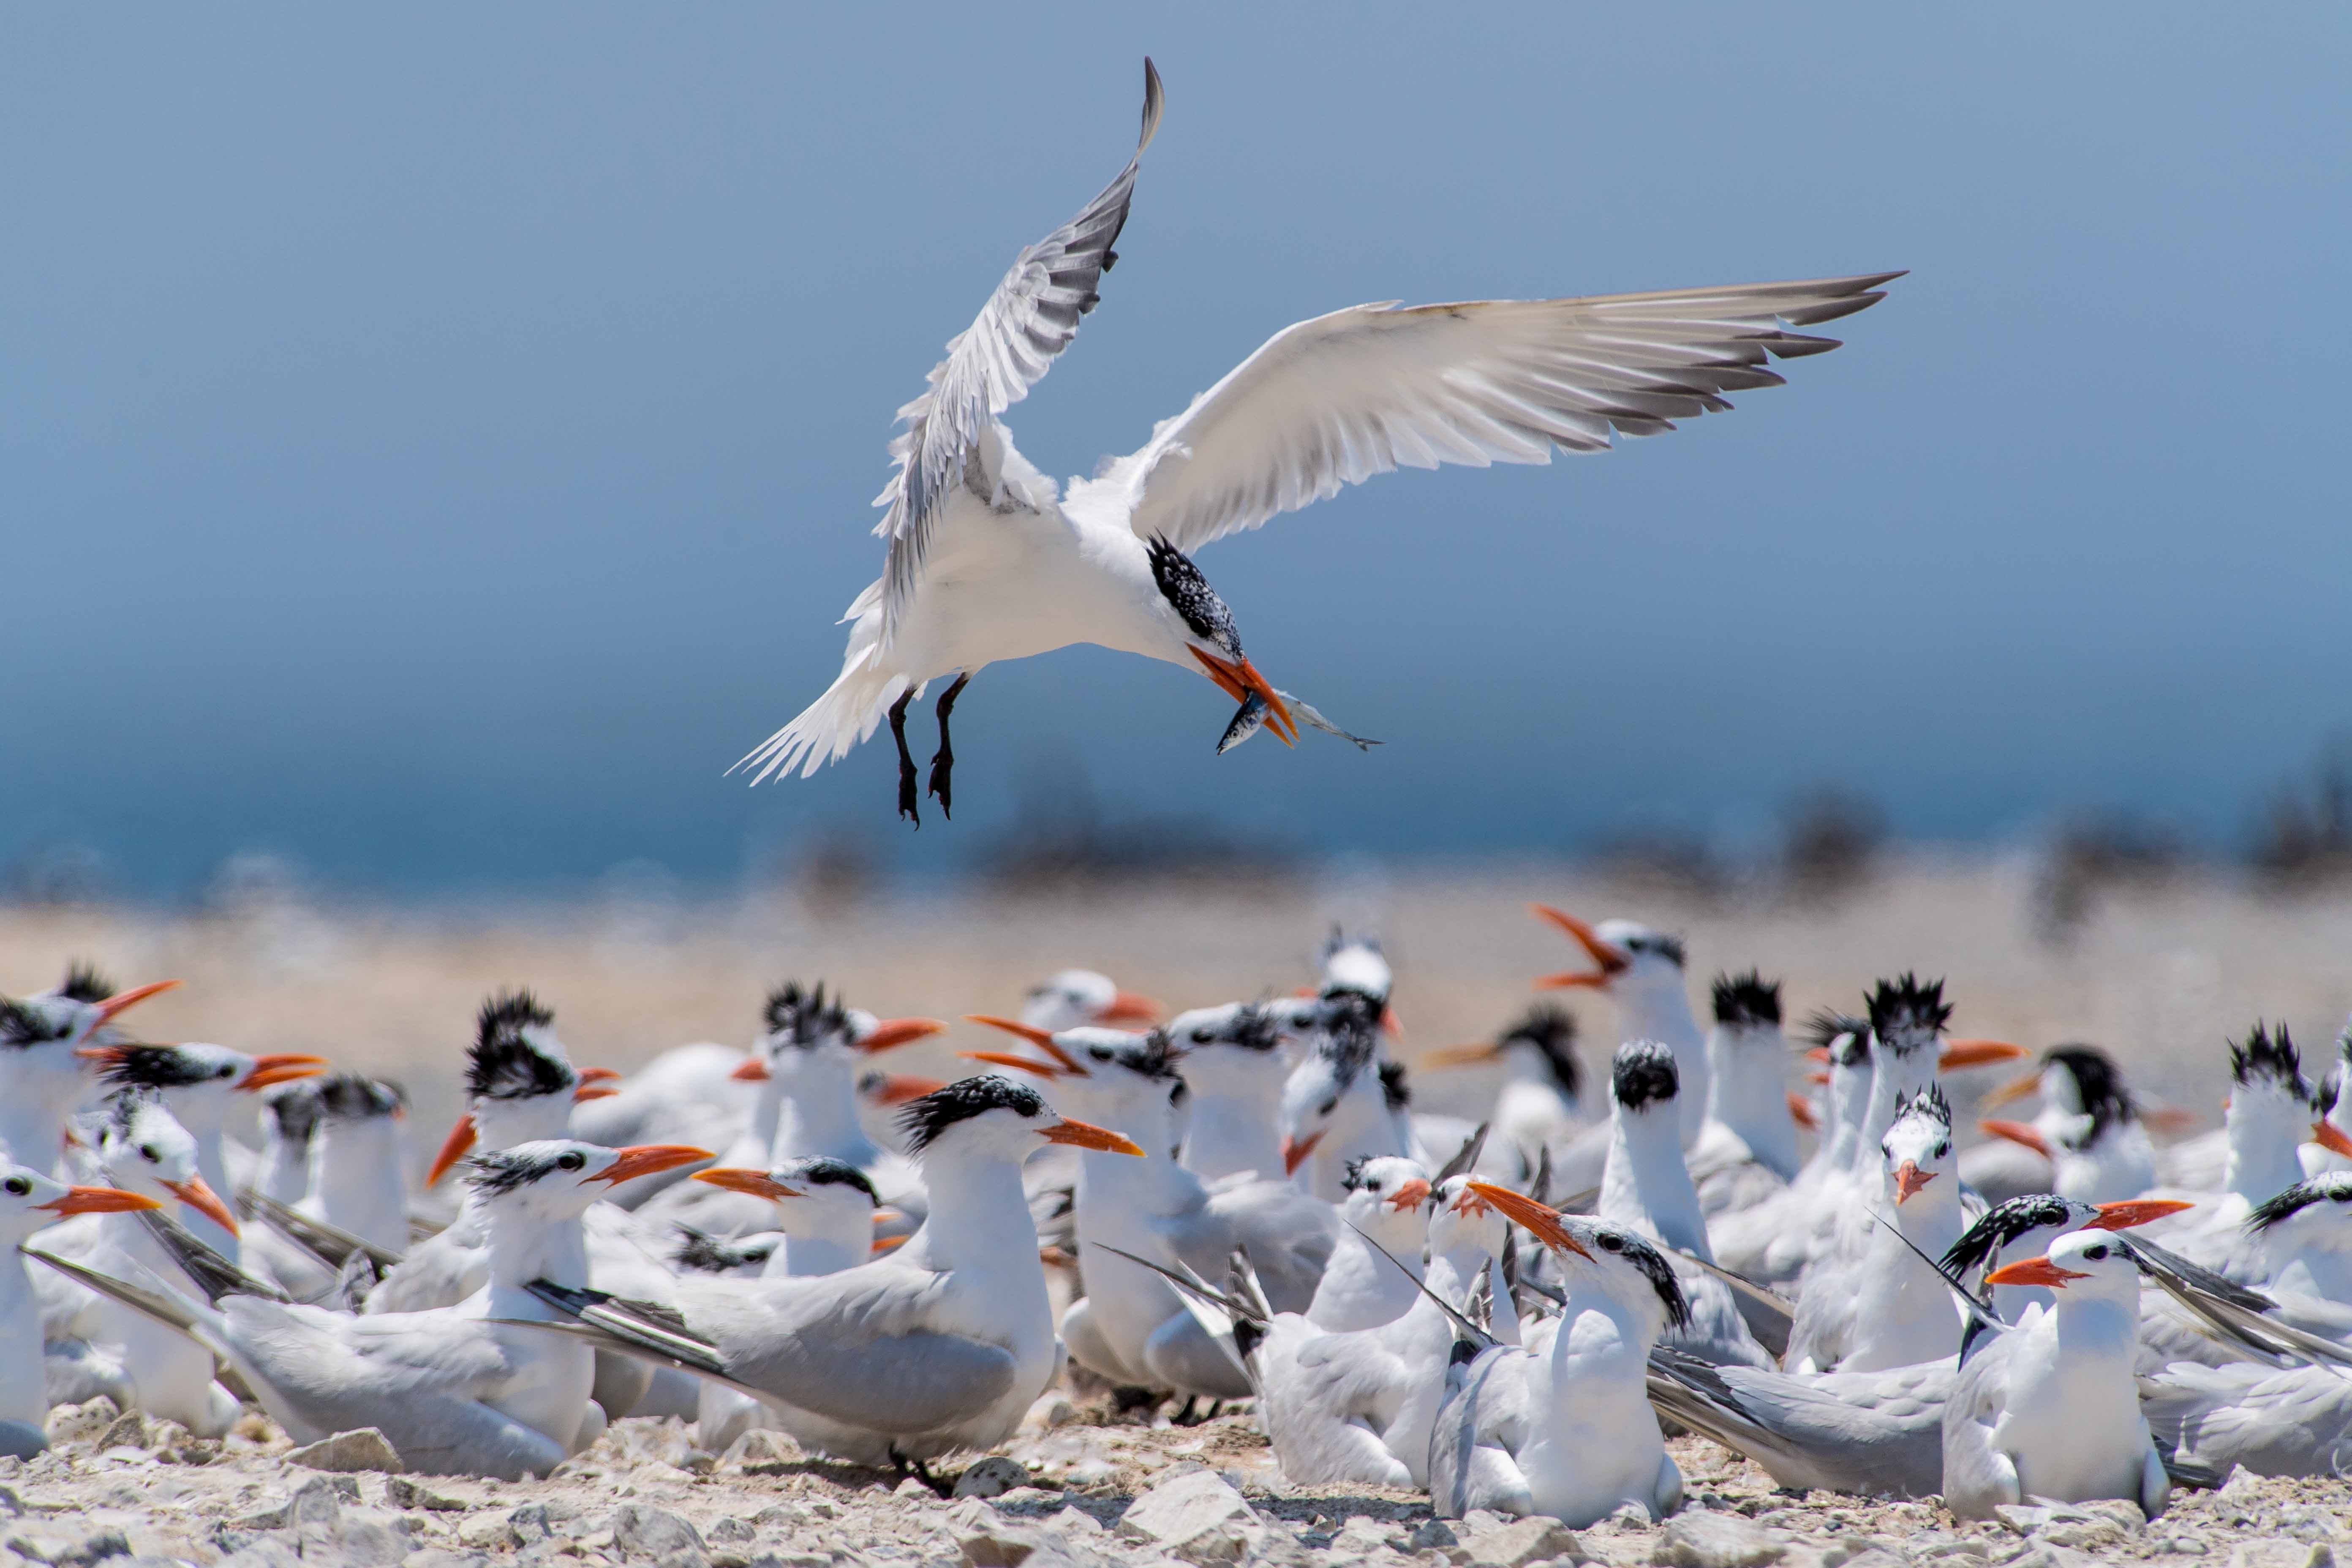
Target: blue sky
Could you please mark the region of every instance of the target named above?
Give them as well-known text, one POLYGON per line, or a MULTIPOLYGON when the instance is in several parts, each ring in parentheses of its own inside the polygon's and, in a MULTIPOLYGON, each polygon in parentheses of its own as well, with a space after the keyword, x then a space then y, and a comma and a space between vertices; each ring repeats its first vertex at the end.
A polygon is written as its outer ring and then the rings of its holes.
POLYGON ((912 873, 955 871, 1073 769, 1110 816, 1187 816, 1308 847, 1408 856, 1571 848, 1634 826, 1751 837, 1794 795, 1828 781, 1875 798, 1908 834, 1998 839, 2086 805, 2141 810, 2218 842, 2351 720, 2352 544, 2335 377, 2348 217, 2343 109, 2352 12, 2156 5, 1618 9, 1554 4, 1434 13, 1381 6, 969 7, 16 8, 0 26, 0 121, 11 235, 0 269, 0 543, 9 565, 0 863, 45 844, 93 845, 130 889, 184 889, 236 849, 274 848, 339 884, 405 892, 559 886, 639 858, 706 884, 813 833, 868 833, 912 873), (1735 412, 1598 458, 1391 477, 1202 552, 1263 668, 1385 747, 1366 757, 1323 737, 1213 756, 1229 706, 1196 677, 1087 649, 987 670, 959 707, 959 822, 897 830, 887 744, 812 780, 747 792, 719 772, 823 688, 839 661, 838 613, 880 565, 870 529, 891 418, 1021 246, 1067 216, 1125 157, 1148 51, 1170 98, 1101 310, 1011 423, 1047 472, 1088 473, 1290 321, 1356 301, 1594 293, 1909 267, 1891 299, 1735 412))

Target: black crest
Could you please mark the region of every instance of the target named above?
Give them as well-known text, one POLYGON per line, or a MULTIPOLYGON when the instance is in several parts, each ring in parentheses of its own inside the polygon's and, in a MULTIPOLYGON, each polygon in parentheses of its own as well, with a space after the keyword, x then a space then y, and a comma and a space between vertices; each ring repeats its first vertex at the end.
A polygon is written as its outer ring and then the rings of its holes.
POLYGON ((1391 1112, 1402 1111, 1410 1107, 1411 1092, 1404 1066, 1395 1060, 1385 1060, 1379 1065, 1378 1074, 1386 1107, 1391 1112))
POLYGON ((328 1118, 341 1121, 354 1121, 394 1116, 406 1106, 404 1092, 398 1084, 352 1072, 339 1072, 319 1081, 318 1096, 320 1112, 328 1118))
POLYGON ((275 1084, 261 1091, 263 1114, 273 1121, 278 1140, 296 1147, 309 1143, 321 1112, 321 1091, 320 1079, 303 1079, 275 1084))
POLYGON ((1744 1028, 1780 1025, 1782 1018, 1780 982, 1765 982, 1755 969, 1739 975, 1717 974, 1712 987, 1715 1021, 1726 1026, 1744 1028))
POLYGON ((2291 1039, 2287 1026, 2283 1022, 2273 1033, 2259 1021, 2242 1043, 2232 1043, 2230 1047, 2232 1078, 2239 1086, 2252 1086, 2263 1079, 2308 1101, 2314 1098, 2311 1087, 2302 1075, 2298 1051, 2291 1039))
POLYGON ((1941 1262, 1944 1270, 1964 1276, 1991 1264, 2006 1247, 2032 1231, 2046 1226, 2072 1226, 2092 1212, 2088 1206, 2049 1194, 2019 1195, 1998 1204, 1979 1216, 1949 1248, 1941 1262))
POLYGON ((1206 1031, 1207 1038, 1194 1038, 1193 1044, 1223 1044, 1262 1054, 1275 1051, 1281 1041, 1282 1021, 1273 1009, 1260 1005, 1249 1004, 1236 1007, 1219 1030, 1206 1031))
POLYGON ((1577 1030, 1574 1016, 1551 1004, 1536 1004, 1498 1037, 1498 1044, 1506 1047, 1524 1043, 1541 1052, 1561 1089, 1572 1098, 1580 1092, 1582 1068, 1574 1050, 1577 1030))
POLYGON ((1937 1121, 1948 1131, 1952 1121, 1952 1110, 1939 1085, 1931 1082, 1922 1090, 1898 1099, 1895 1113, 1896 1121, 1912 1115, 1924 1116, 1937 1121))
POLYGON ((152 1087, 131 1086, 120 1089, 105 1097, 101 1103, 110 1132, 118 1137, 128 1136, 136 1119, 144 1111, 163 1107, 160 1096, 152 1087))
POLYGON ((1220 647, 1230 658, 1241 658, 1242 647, 1231 612, 1191 560, 1163 536, 1156 533, 1147 542, 1148 558, 1159 590, 1193 635, 1220 647))
POLYGON ((485 1004, 478 1017, 477 1040, 468 1053, 467 1085, 471 1098, 496 1100, 521 1099, 568 1092, 577 1086, 578 1075, 567 1061, 528 1042, 521 1031, 526 1028, 543 1028, 552 1023, 552 1015, 527 991, 499 994, 485 1004))
POLYGON ((1600 1250, 1618 1255, 1645 1277, 1664 1308, 1669 1329, 1679 1331, 1691 1325, 1689 1304, 1670 1262, 1647 1238, 1632 1230, 1611 1225, 1597 1225, 1592 1227, 1594 1240, 1600 1250))
POLYGON ((993 1074, 965 1078, 909 1103, 899 1114, 899 1125, 910 1152, 920 1154, 945 1131, 961 1121, 997 1109, 1008 1109, 1025 1118, 1045 1114, 1045 1100, 1031 1089, 993 1074))
POLYGON ((47 1013, 37 1006, 13 999, 0 998, 0 1047, 29 1047, 64 1037, 68 1031, 52 1023, 47 1013))
POLYGON ((1316 1047, 1318 1056, 1330 1062, 1336 1086, 1344 1092, 1373 1061, 1377 1045, 1374 1025, 1366 1009, 1349 1008, 1327 1014, 1326 1030, 1316 1047))
POLYGON ((181 1089, 213 1080, 216 1075, 213 1066, 171 1046, 135 1046, 118 1048, 101 1073, 101 1080, 110 1088, 140 1087, 159 1089, 181 1089))
POLYGON ((469 1185, 477 1192, 489 1196, 513 1192, 565 1167, 564 1161, 577 1158, 578 1151, 567 1150, 558 1154, 518 1150, 487 1151, 471 1156, 467 1162, 469 1185))
POLYGON ((1675 1058, 1667 1046, 1653 1041, 1631 1041, 1621 1046, 1612 1058, 1612 1088, 1615 1100, 1628 1110, 1640 1110, 1654 1102, 1672 1101, 1678 1093, 1679 1075, 1675 1058))
POLYGON ((1867 1002, 1870 1027, 1881 1045, 1904 1054, 1930 1043, 1947 1026, 1953 1008, 1943 1001, 1943 980, 1923 983, 1908 972, 1896 980, 1881 980, 1870 993, 1867 1002))
POLYGON ((790 1163, 772 1173, 775 1178, 788 1184, 851 1186, 863 1194, 870 1203, 879 1204, 878 1194, 868 1178, 856 1167, 844 1161, 830 1157, 814 1157, 790 1163))
POLYGON ((777 1244, 772 1237, 740 1243, 725 1240, 682 1223, 675 1227, 678 1238, 670 1254, 673 1262, 684 1270, 721 1275, 744 1267, 762 1267, 773 1254, 777 1244))
POLYGON ((1858 1067, 1866 1059, 1871 1026, 1867 1019, 1823 1009, 1813 1014, 1805 1026, 1804 1037, 1810 1047, 1829 1050, 1834 1065, 1850 1068, 1858 1067))
POLYGON ((2062 1067, 2074 1081, 2084 1110, 2092 1118, 2092 1127, 2082 1142, 2086 1147, 2117 1125, 2136 1121, 2137 1109, 2114 1060, 2097 1046, 2070 1042, 2052 1047, 2044 1053, 2044 1064, 2062 1067))
POLYGON ((769 1034, 784 1036, 792 1044, 807 1048, 826 1039, 845 1036, 848 1026, 845 1010, 837 998, 828 1003, 822 983, 805 991, 796 983, 789 982, 770 993, 763 1010, 763 1018, 769 1034))
POLYGON ((2248 1234, 2259 1234, 2318 1203, 2352 1201, 2352 1172, 2331 1172, 2294 1184, 2252 1209, 2243 1226, 2248 1234))
POLYGON ((65 980, 56 994, 67 999, 88 1004, 106 1001, 115 994, 117 987, 93 965, 85 961, 77 961, 69 965, 65 980))
POLYGON ((1171 1039, 1164 1029, 1154 1028, 1135 1044, 1113 1049, 1110 1058, 1125 1068, 1147 1079, 1174 1082, 1180 1081, 1176 1065, 1178 1058, 1171 1039))

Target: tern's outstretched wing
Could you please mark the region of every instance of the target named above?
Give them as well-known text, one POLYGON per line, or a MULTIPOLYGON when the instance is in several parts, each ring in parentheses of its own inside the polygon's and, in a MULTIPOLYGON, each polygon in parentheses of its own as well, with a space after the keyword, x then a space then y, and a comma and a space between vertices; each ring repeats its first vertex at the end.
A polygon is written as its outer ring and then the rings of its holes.
POLYGON ((1137 534, 1163 536, 1185 552, 1399 467, 1549 462, 1553 449, 1603 451, 1615 435, 1645 436, 1674 428, 1672 421, 1730 408, 1724 393, 1781 384, 1766 361, 1824 353, 1839 341, 1794 331, 1869 308, 1895 272, 1816 280, 1545 300, 1489 300, 1401 308, 1394 302, 1356 306, 1286 327, 1106 474, 1106 481, 1124 487, 1137 534))
POLYGON ((1141 154, 1154 137, 1162 111, 1163 95, 1156 69, 1147 58, 1141 128, 1135 156, 1114 180, 1067 223, 1022 251, 972 325, 947 344, 947 357, 929 373, 929 390, 898 412, 908 429, 892 444, 898 469, 876 502, 888 510, 875 532, 890 540, 885 579, 883 647, 887 647, 919 582, 937 510, 963 477, 964 465, 993 416, 1023 398, 1076 334, 1080 318, 1095 307, 1099 279, 1117 260, 1113 247, 1126 221, 1141 154))

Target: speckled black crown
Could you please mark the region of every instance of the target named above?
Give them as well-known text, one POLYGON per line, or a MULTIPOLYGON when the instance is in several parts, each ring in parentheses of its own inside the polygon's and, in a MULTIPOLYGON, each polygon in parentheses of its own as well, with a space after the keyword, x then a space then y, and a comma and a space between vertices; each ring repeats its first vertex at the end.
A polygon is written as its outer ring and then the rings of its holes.
POLYGON ((786 1184, 845 1185, 859 1191, 871 1202, 879 1205, 878 1195, 869 1178, 856 1166, 837 1158, 820 1156, 793 1162, 772 1173, 784 1180, 786 1184))
POLYGON ((143 1087, 163 1089, 185 1088, 215 1079, 218 1068, 171 1046, 132 1046, 120 1048, 108 1061, 100 1075, 102 1082, 110 1088, 143 1087))
POLYGON ((405 1109, 405 1092, 398 1084, 352 1072, 340 1072, 319 1080, 320 1109, 326 1117, 340 1121, 354 1121, 392 1117, 405 1109))
POLYGON ((512 1192, 539 1180, 561 1169, 565 1155, 505 1150, 477 1152, 467 1161, 467 1181, 472 1189, 486 1195, 496 1195, 512 1192))
POLYGON ((1621 1046, 1612 1058, 1612 1084, 1614 1100, 1629 1110, 1639 1110, 1653 1103, 1674 1100, 1679 1090, 1679 1073, 1673 1053, 1666 1046, 1654 1041, 1631 1041, 1621 1046))
POLYGON ((1909 972, 1896 979, 1880 981, 1866 998, 1870 1029, 1880 1044, 1901 1054, 1930 1043, 1948 1026, 1953 1008, 1943 1001, 1943 980, 1923 983, 1909 972))
POLYGON ((993 1110, 1006 1109, 1026 1118, 1045 1114, 1045 1101, 1035 1091, 1007 1079, 992 1074, 965 1078, 911 1102, 899 1114, 898 1123, 910 1152, 919 1154, 953 1125, 993 1110))
POLYGON ((2088 1208, 2054 1194, 2038 1194, 2011 1197, 1991 1207, 1966 1230, 1943 1257, 1942 1265, 1948 1271, 1966 1275, 1988 1265, 2010 1244, 2038 1227, 2073 1225, 2088 1208))
POLYGON ((1412 1098, 1406 1069, 1401 1062, 1387 1060, 1379 1064, 1378 1074, 1386 1108, 1392 1112, 1400 1112, 1409 1109, 1412 1098))
POLYGON ((1243 657, 1241 645, 1231 612, 1192 561, 1163 535, 1155 533, 1146 543, 1149 563, 1160 592, 1193 635, 1216 646, 1234 660, 1243 657))
POLYGON ((2085 1145, 2097 1140, 2115 1126, 2137 1120, 2137 1108, 2113 1058, 2098 1047, 2084 1043, 2066 1043, 2051 1047, 2043 1056, 2045 1066, 2059 1066, 2074 1079, 2084 1110, 2093 1119, 2088 1134, 2081 1142, 2085 1145))
POLYGON ((1850 1068, 1860 1066, 1867 1058, 1870 1026, 1868 1019, 1825 1009, 1814 1013, 1805 1024, 1801 1037, 1810 1047, 1829 1050, 1833 1065, 1850 1068))
POLYGON ((2311 1100, 2314 1091, 2301 1071, 2298 1048, 2293 1044, 2287 1026, 2282 1022, 2273 1032, 2258 1021, 2242 1043, 2232 1043, 2230 1047, 2232 1079, 2239 1086, 2251 1086, 2263 1081, 2311 1100))
POLYGON ((2352 1201, 2352 1172, 2329 1172, 2294 1184, 2252 1209, 2243 1227, 2250 1234, 2259 1234, 2318 1203, 2352 1201))
POLYGON ((26 1047, 41 1045, 64 1037, 68 1031, 52 1023, 43 1009, 27 1003, 7 998, 0 998, 0 1047, 26 1047))
POLYGON ((1899 1098, 1895 1109, 1895 1120, 1899 1121, 1906 1116, 1924 1116, 1937 1122, 1948 1131, 1952 1122, 1952 1109, 1938 1084, 1931 1083, 1923 1089, 1899 1098))
POLYGON ((1763 980, 1758 971, 1752 970, 1741 975, 1716 975, 1712 988, 1715 1021, 1728 1027, 1778 1026, 1782 1021, 1780 982, 1763 980))
POLYGON ((1593 1226, 1594 1238, 1604 1251, 1617 1254, 1645 1277, 1663 1305, 1670 1331, 1686 1329, 1692 1321, 1688 1301, 1671 1263, 1647 1237, 1622 1226, 1601 1225, 1593 1226))

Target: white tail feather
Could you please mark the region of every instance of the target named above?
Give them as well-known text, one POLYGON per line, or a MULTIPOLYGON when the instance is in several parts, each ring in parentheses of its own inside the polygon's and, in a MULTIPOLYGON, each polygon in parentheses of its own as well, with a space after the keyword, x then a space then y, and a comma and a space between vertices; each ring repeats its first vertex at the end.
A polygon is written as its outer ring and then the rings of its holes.
POLYGON ((884 668, 879 639, 878 594, 870 587, 851 608, 857 620, 842 671, 825 693, 727 772, 752 769, 751 785, 797 772, 805 778, 872 735, 888 707, 910 684, 903 675, 884 668))

